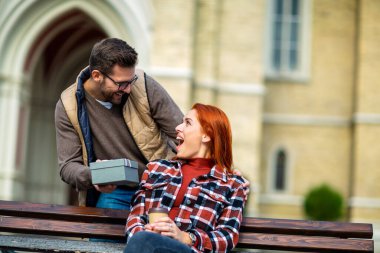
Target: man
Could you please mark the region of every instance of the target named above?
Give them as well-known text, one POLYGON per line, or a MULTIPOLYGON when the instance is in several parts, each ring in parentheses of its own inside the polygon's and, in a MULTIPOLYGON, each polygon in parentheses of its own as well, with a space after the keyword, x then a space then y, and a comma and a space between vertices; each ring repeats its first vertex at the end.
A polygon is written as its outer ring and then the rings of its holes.
POLYGON ((141 176, 145 168, 145 164, 151 160, 170 156, 170 152, 167 144, 170 139, 174 140, 176 136, 175 127, 182 122, 183 114, 175 103, 161 85, 141 70, 136 69, 138 56, 136 51, 124 41, 116 38, 108 38, 95 44, 90 55, 89 66, 80 72, 75 83, 62 92, 60 99, 57 103, 55 113, 56 135, 59 167, 62 180, 76 188, 79 193, 79 205, 83 205, 119 209, 130 209, 130 201, 138 186, 92 185, 89 164, 98 160, 125 158, 138 162, 139 175, 141 176))

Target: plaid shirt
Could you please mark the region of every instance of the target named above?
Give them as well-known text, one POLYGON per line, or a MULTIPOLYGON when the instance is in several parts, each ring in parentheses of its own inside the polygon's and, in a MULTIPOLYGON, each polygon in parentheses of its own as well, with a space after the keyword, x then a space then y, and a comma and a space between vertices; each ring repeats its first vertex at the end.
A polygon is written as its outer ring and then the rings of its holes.
MULTIPOLYGON (((242 186, 245 181, 242 177, 229 174, 220 171, 214 165, 209 174, 192 179, 188 187, 183 200, 179 208, 180 210, 174 221, 181 230, 194 233, 197 238, 197 242, 196 247, 192 247, 192 252, 228 252, 237 245, 239 230, 242 218, 242 213, 248 194, 248 188, 242 186)), ((135 194, 132 205, 133 207, 127 220, 126 233, 128 239, 138 232, 144 230, 144 225, 148 223, 148 209, 155 207, 166 207, 169 211, 172 207, 182 184, 181 161, 160 160, 151 162, 147 165, 148 169, 144 173, 142 177, 139 190, 135 194)))

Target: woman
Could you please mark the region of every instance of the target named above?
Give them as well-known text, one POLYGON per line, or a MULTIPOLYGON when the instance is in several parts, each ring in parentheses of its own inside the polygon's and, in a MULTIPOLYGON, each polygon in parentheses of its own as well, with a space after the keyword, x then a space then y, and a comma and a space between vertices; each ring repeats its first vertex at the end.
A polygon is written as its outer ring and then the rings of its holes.
POLYGON ((248 192, 246 181, 241 177, 232 174, 232 138, 230 125, 226 114, 215 106, 196 103, 184 118, 183 123, 176 127, 178 143, 176 160, 160 160, 151 162, 147 165, 148 169, 143 174, 139 189, 134 196, 133 206, 127 221, 126 233, 128 242, 124 252, 130 253, 167 252, 227 252, 237 245, 242 214, 248 192), (149 208, 164 207, 169 210, 169 217, 164 217, 153 223, 149 223, 148 216, 149 208))

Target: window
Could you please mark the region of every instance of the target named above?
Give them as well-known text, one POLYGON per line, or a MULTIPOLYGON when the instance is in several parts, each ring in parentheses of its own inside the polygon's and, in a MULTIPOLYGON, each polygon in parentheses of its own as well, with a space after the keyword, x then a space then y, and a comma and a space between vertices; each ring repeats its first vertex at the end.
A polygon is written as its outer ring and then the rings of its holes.
POLYGON ((286 147, 282 146, 275 148, 269 152, 269 158, 267 178, 267 189, 268 193, 273 194, 288 194, 291 188, 291 158, 288 151, 286 147))
POLYGON ((308 66, 309 56, 308 54, 310 41, 309 37, 310 27, 310 0, 270 0, 268 6, 268 22, 266 58, 266 72, 268 78, 279 79, 287 79, 306 80, 308 76, 308 66))
POLYGON ((274 179, 274 190, 277 191, 284 191, 286 187, 286 165, 287 159, 286 154, 284 150, 279 150, 276 155, 275 161, 274 176, 273 181, 274 179))

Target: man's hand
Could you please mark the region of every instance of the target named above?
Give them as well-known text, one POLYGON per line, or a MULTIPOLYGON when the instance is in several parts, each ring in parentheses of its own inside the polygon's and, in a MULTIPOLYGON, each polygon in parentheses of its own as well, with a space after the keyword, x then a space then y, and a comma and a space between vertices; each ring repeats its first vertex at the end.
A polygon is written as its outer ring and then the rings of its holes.
POLYGON ((249 188, 250 187, 250 183, 247 179, 242 176, 242 174, 240 170, 236 169, 235 169, 232 171, 233 175, 234 175, 243 177, 244 181, 245 179, 245 184, 244 182, 243 187, 249 188))
POLYGON ((233 169, 232 172, 232 174, 238 176, 242 176, 242 175, 241 171, 237 169, 233 169))
MULTIPOLYGON (((110 193, 114 191, 117 187, 117 186, 112 184, 109 184, 105 185, 94 185, 95 189, 100 192, 105 193, 110 193)), ((103 160, 97 159, 96 162, 106 161, 108 160, 103 160)))
POLYGON ((95 189, 100 192, 105 193, 110 193, 114 191, 117 187, 117 185, 109 184, 105 185, 94 185, 95 189))

